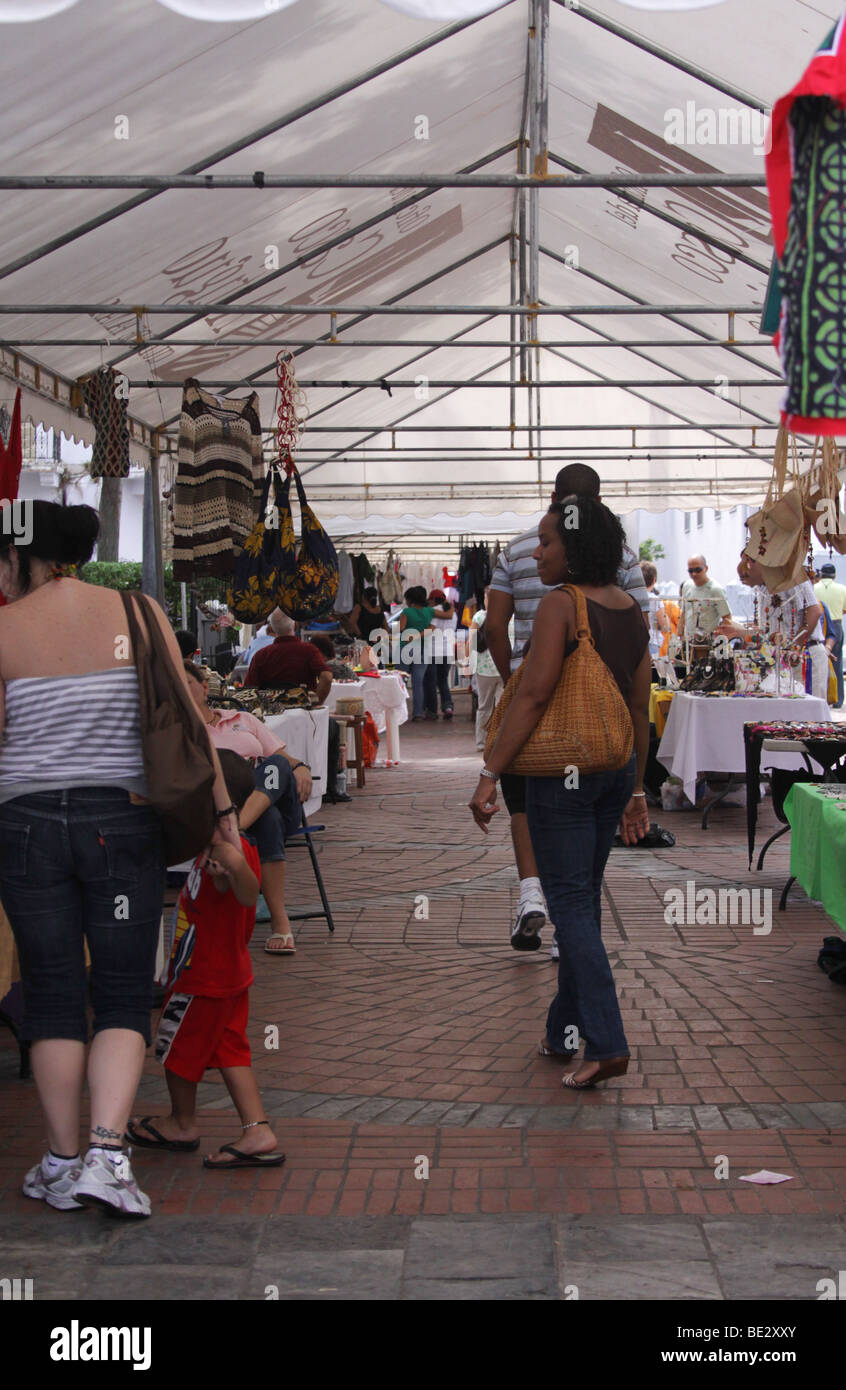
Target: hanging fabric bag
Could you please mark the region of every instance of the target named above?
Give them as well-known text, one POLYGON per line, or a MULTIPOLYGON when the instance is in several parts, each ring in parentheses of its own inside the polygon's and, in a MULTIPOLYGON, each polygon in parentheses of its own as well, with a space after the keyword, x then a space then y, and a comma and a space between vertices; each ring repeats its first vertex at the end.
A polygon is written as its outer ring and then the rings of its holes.
POLYGON ((289 507, 282 504, 287 495, 276 464, 269 469, 264 485, 258 520, 246 540, 242 551, 236 560, 233 581, 226 598, 228 608, 237 620, 254 624, 265 619, 278 603, 278 595, 284 576, 293 570, 296 562, 293 528, 289 507))
POLYGON ((805 576, 803 566, 807 548, 807 531, 803 491, 799 474, 795 440, 782 424, 779 429, 770 481, 763 507, 745 521, 750 535, 743 553, 761 566, 764 582, 770 593, 784 592, 802 582, 805 576), (792 471, 788 479, 788 454, 792 447, 792 471))
MULTIPOLYGON (((575 767, 583 774, 619 769, 628 763, 634 747, 633 726, 627 705, 610 670, 597 651, 592 637, 585 598, 580 589, 568 585, 561 588, 572 597, 576 607, 576 648, 564 661, 558 683, 538 723, 508 769, 509 773, 530 776, 561 776, 575 767)), ((525 662, 511 676, 489 722, 484 757, 489 758, 505 713, 521 685, 525 662)))
POLYGON ((279 510, 282 547, 286 562, 277 593, 276 603, 282 611, 299 622, 319 617, 331 609, 338 590, 339 570, 337 553, 330 538, 308 504, 299 473, 294 466, 281 489, 279 510), (300 506, 302 535, 299 551, 294 553, 292 567, 287 566, 288 557, 295 549, 293 520, 290 501, 290 488, 292 476, 296 487, 300 506))

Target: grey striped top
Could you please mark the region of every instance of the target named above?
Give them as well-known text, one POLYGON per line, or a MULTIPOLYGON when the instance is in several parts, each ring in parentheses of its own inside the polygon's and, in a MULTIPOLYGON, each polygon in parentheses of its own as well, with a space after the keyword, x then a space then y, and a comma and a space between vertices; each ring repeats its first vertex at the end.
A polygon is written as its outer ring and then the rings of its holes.
MULTIPOLYGON (((514 637, 511 666, 513 670, 519 666, 524 648, 530 638, 535 615, 541 599, 550 589, 538 579, 536 561, 531 557, 538 544, 537 528, 515 538, 500 554, 491 581, 491 589, 512 595, 514 610, 514 637)), ((617 584, 634 598, 644 612, 649 613, 649 598, 638 560, 627 545, 623 554, 623 563, 617 575, 617 584)))
POLYGON ((0 743, 0 802, 39 792, 83 786, 112 786, 147 795, 142 755, 138 680, 134 665, 72 676, 19 678, 5 683, 5 726, 0 743))

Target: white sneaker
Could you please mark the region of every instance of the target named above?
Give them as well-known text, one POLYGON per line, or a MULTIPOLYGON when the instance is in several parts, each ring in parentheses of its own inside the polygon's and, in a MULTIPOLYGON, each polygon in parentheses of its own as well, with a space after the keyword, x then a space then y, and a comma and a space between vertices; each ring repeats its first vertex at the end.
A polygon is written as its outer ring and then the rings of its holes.
POLYGON ((537 951, 541 944, 541 932, 546 921, 545 907, 542 901, 529 901, 519 907, 516 919, 511 934, 511 947, 519 951, 537 951))
POLYGON ((122 1152, 113 1158, 101 1150, 91 1149, 85 1157, 80 1176, 73 1193, 78 1203, 86 1206, 91 1205, 102 1206, 118 1216, 134 1218, 142 1218, 151 1216, 151 1205, 149 1197, 140 1191, 132 1172, 128 1157, 122 1152))
POLYGON ((553 961, 558 961, 560 957, 559 948, 557 942, 553 941, 550 954, 553 961))
POLYGON ((74 1199, 73 1193, 82 1171, 82 1161, 79 1160, 71 1166, 65 1166, 52 1174, 47 1166, 46 1157, 27 1173, 23 1183, 23 1194, 37 1200, 43 1200, 56 1209, 63 1210, 81 1209, 82 1204, 74 1199))

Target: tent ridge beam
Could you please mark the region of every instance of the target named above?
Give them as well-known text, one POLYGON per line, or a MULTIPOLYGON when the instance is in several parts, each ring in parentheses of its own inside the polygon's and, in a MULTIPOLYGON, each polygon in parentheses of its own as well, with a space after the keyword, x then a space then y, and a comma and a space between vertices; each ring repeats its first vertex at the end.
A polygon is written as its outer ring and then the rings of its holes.
MULTIPOLYGON (((565 389, 696 388, 707 389, 715 393, 714 377, 700 378, 671 377, 635 379, 604 378, 599 380, 554 379, 514 383, 515 389, 532 390, 536 388, 565 389)), ((420 383, 414 379, 396 378, 388 373, 377 379, 299 379, 298 386, 310 390, 383 390, 385 383, 393 389, 417 390, 420 383)), ((434 389, 508 389, 512 383, 507 379, 496 381, 448 378, 443 379, 427 378, 427 387, 434 389)), ((161 389, 167 387, 182 389, 182 380, 168 382, 158 378, 129 379, 130 389, 161 389)), ((724 385, 729 388, 784 388, 783 381, 750 379, 725 380, 724 385)), ((199 378, 200 384, 213 389, 236 389, 244 385, 243 378, 199 378)), ((251 379, 249 384, 258 389, 274 389, 279 384, 275 378, 251 379)))
POLYGON ((216 191, 280 189, 341 189, 402 188, 411 190, 460 188, 477 189, 515 188, 542 189, 593 188, 608 190, 631 188, 724 187, 767 187, 764 174, 691 173, 685 174, 524 174, 511 172, 478 174, 444 173, 397 174, 275 174, 214 175, 156 174, 120 175, 0 175, 0 191, 101 191, 127 189, 152 190, 159 193, 174 190, 211 192, 216 191))
MULTIPOLYGON (((97 303, 67 304, 0 304, 0 315, 53 316, 116 314, 123 312, 134 318, 137 307, 145 315, 170 315, 191 312, 197 317, 272 314, 280 317, 310 315, 422 316, 450 315, 455 316, 562 315, 629 316, 646 315, 665 316, 669 314, 712 317, 725 314, 750 315, 761 314, 763 305, 644 304, 544 305, 527 306, 519 304, 475 305, 326 304, 268 303, 231 304, 226 302, 194 305, 154 304, 139 306, 114 302, 109 304, 97 303)), ((209 340, 209 346, 214 346, 214 340, 209 340)))

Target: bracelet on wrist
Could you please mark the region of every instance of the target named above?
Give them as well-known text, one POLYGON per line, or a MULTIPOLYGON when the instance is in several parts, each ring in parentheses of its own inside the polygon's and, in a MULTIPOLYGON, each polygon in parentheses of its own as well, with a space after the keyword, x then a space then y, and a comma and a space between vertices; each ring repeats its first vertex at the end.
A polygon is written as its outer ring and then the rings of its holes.
POLYGON ((220 820, 236 812, 236 807, 231 803, 229 806, 215 812, 215 819, 220 820))
POLYGON ((499 781, 499 775, 492 772, 484 768, 482 768, 480 772, 480 776, 484 777, 496 783, 499 781))
POLYGON ((646 792, 632 792, 632 798, 646 799, 646 792))

